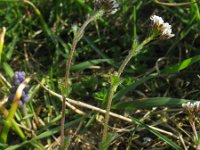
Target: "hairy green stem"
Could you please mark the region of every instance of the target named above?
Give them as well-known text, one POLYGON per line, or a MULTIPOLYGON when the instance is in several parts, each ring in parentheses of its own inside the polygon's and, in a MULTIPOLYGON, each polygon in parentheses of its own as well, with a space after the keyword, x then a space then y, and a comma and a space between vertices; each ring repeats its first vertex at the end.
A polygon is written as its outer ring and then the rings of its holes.
POLYGON ((104 143, 107 137, 108 125, 110 116, 109 113, 110 115, 110 110, 112 103, 112 99, 115 92, 117 88, 117 86, 112 86, 111 84, 110 90, 108 96, 108 100, 106 109, 105 118, 104 126, 103 135, 103 136, 102 140, 104 143))
MULTIPOLYGON (((145 39, 140 45, 136 46, 136 48, 131 50, 130 51, 128 55, 127 55, 125 59, 122 63, 117 73, 117 78, 120 79, 121 75, 123 72, 125 68, 131 59, 133 57, 140 53, 141 49, 148 43, 155 38, 155 36, 153 33, 152 35, 145 39)), ((112 102, 113 96, 118 87, 119 83, 117 84, 115 84, 111 83, 110 91, 109 91, 107 99, 107 106, 105 116, 104 127, 102 141, 103 143, 106 140, 108 131, 109 116, 111 107, 112 106, 112 102)))
MULTIPOLYGON (((84 34, 84 32, 86 28, 89 24, 90 23, 95 20, 102 16, 105 13, 103 12, 105 11, 101 10, 96 12, 88 18, 83 24, 79 30, 75 35, 70 52, 67 63, 66 64, 65 84, 65 89, 68 89, 68 84, 70 69, 72 59, 74 51, 75 51, 77 44, 83 36, 84 34)), ((65 101, 65 97, 63 94, 62 108, 61 113, 62 111, 61 124, 61 134, 60 132, 61 139, 60 143, 61 149, 64 149, 64 131, 65 115, 66 104, 65 101)))
POLYGON ((122 63, 118 71, 118 77, 120 77, 124 70, 124 69, 128 63, 131 59, 131 58, 135 56, 139 53, 140 53, 141 49, 148 43, 152 40, 153 40, 155 36, 153 35, 149 37, 143 41, 140 45, 136 46, 136 48, 131 50, 128 55, 127 55, 125 59, 122 63))

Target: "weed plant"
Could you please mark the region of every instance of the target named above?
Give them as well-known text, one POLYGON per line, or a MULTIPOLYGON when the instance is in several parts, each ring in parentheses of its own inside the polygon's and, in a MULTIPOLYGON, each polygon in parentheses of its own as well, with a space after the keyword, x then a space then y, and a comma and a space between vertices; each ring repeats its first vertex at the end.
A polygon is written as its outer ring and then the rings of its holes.
POLYGON ((200 57, 199 46, 200 34, 199 27, 200 23, 199 0, 162 2, 158 0, 143 0, 139 1, 121 0, 44 0, 40 1, 34 0, 0 0, 0 30, 0 124, 0 149, 12 150, 19 149, 49 149, 103 149, 125 149, 129 150, 136 149, 179 149, 193 149, 200 150, 200 144, 199 132, 200 128, 199 83, 199 63, 200 57))

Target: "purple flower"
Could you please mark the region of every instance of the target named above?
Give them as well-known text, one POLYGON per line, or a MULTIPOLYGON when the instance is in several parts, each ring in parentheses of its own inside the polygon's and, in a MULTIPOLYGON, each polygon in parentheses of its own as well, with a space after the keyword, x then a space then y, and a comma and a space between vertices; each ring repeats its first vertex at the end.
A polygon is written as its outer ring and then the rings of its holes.
MULTIPOLYGON (((25 79, 25 72, 23 71, 19 72, 21 71, 16 71, 14 75, 12 83, 13 83, 13 86, 10 91, 11 93, 11 94, 8 99, 8 100, 10 103, 13 102, 14 96, 15 98, 16 91, 19 86, 25 79)), ((27 85, 23 90, 21 98, 19 102, 19 106, 21 106, 25 103, 29 101, 30 98, 28 94, 29 86, 27 85)))

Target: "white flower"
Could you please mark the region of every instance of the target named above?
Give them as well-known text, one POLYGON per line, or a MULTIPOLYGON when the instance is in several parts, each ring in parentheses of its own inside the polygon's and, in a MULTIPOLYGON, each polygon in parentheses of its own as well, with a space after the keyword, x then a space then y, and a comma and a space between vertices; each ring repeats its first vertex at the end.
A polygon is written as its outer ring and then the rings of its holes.
POLYGON ((164 23, 162 24, 160 30, 161 28, 161 38, 168 39, 176 35, 172 34, 171 24, 170 26, 169 23, 164 23))
POLYGON ((95 0, 94 2, 96 7, 100 9, 104 9, 108 14, 112 14, 116 13, 117 9, 118 11, 119 5, 116 0, 95 0))
POLYGON ((152 22, 152 26, 158 27, 162 25, 164 22, 163 18, 155 15, 154 15, 150 17, 150 19, 152 22))
POLYGON ((150 17, 151 22, 153 30, 154 31, 159 33, 160 34, 160 38, 163 39, 168 39, 173 37, 174 36, 176 35, 172 34, 171 24, 170 26, 170 24, 166 22, 166 24, 163 19, 164 18, 154 15, 150 17))
POLYGON ((182 106, 183 108, 190 107, 191 103, 189 102, 185 103, 183 103, 182 106))
POLYGON ((166 22, 167 23, 163 23, 161 28, 166 29, 170 29, 171 27, 171 25, 170 24, 166 22))
POLYGON ((196 101, 198 102, 190 103, 192 102, 183 103, 182 106, 184 109, 190 112, 199 112, 200 110, 200 101, 196 101))

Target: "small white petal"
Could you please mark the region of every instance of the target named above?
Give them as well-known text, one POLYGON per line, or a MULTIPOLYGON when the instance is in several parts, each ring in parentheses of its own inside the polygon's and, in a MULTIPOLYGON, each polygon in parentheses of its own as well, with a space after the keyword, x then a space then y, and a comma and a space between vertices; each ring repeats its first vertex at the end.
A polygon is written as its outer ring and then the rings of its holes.
POLYGON ((169 34, 167 38, 168 39, 169 39, 175 36, 175 34, 169 34))
POLYGON ((163 30, 161 34, 164 35, 166 35, 171 34, 172 30, 171 29, 167 29, 167 28, 163 30))
POLYGON ((154 15, 150 17, 150 21, 151 20, 153 25, 159 26, 163 24, 164 22, 165 21, 161 18, 163 17, 161 17, 154 15))
POLYGON ((186 104, 184 103, 183 102, 182 107, 185 108, 186 104))
POLYGON ((194 108, 195 104, 193 102, 190 106, 191 109, 194 108))
POLYGON ((165 23, 163 23, 162 26, 163 29, 171 29, 171 25, 167 22, 165 23))
POLYGON ((189 102, 185 104, 187 105, 185 106, 190 107, 191 103, 189 102))

